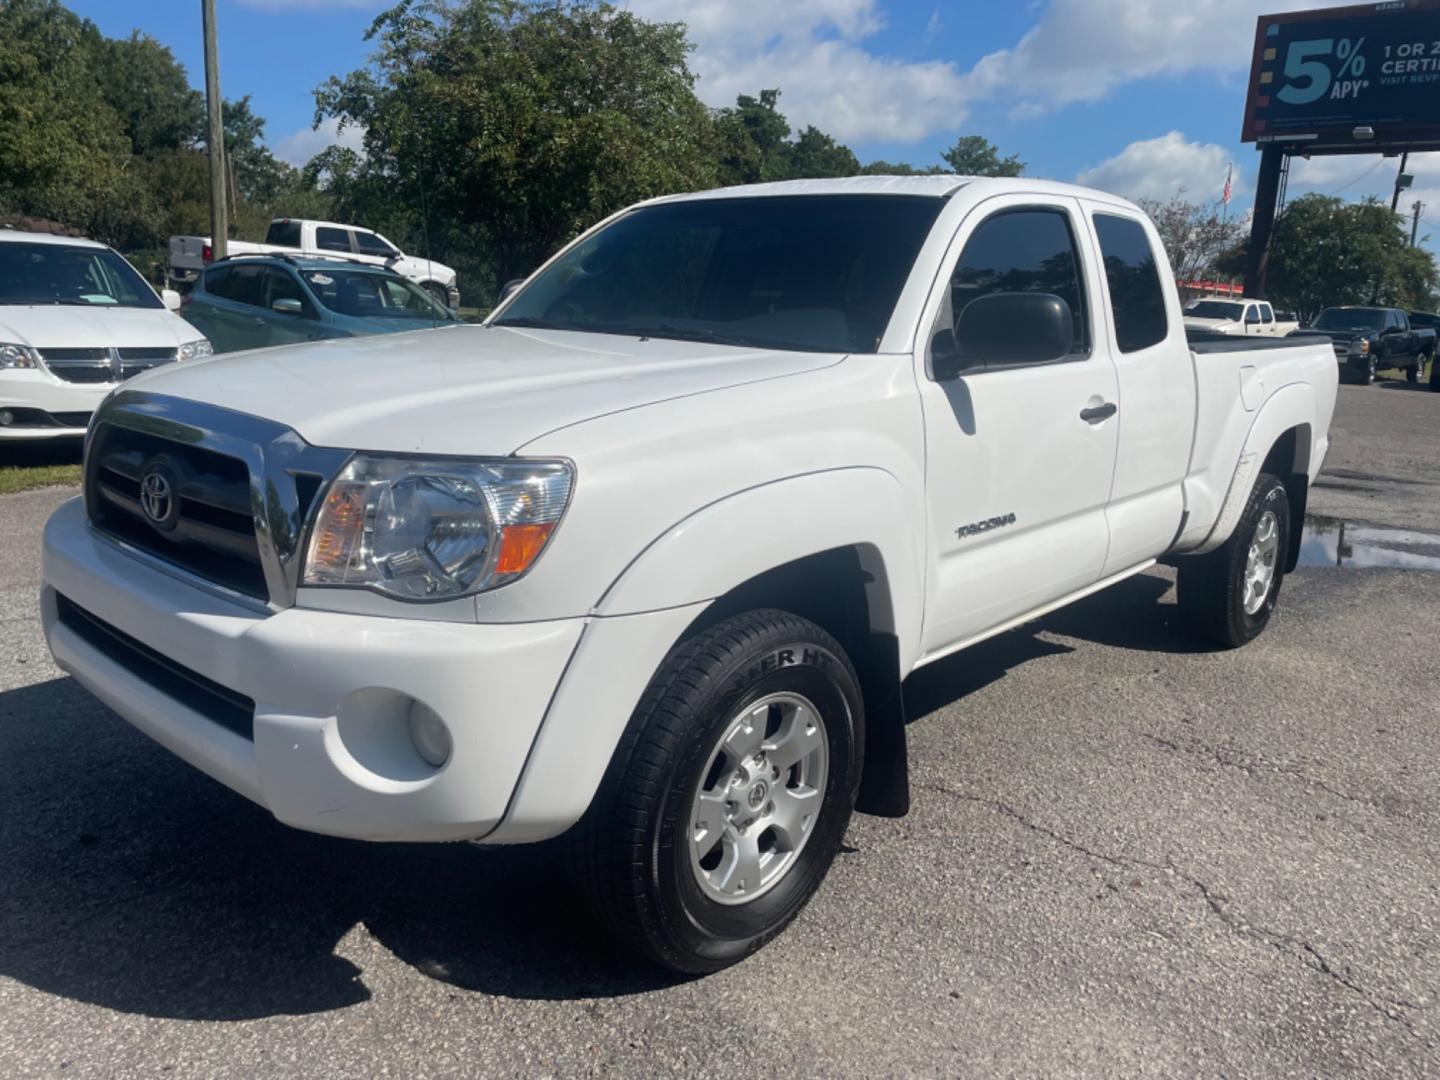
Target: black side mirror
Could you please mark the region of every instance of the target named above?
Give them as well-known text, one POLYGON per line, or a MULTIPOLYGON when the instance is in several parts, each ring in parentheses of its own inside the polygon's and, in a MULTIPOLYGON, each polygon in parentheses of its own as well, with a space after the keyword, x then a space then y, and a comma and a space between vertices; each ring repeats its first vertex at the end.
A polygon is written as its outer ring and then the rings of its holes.
POLYGON ((1018 292, 989 294, 970 301, 961 312, 954 335, 960 369, 980 365, 991 369, 1053 362, 1070 354, 1074 344, 1074 321, 1068 303, 1059 296, 1047 293, 1018 292))
POLYGON ((525 281, 525 278, 515 278, 506 282, 501 291, 499 301, 502 302, 514 294, 525 281))
POLYGON ((929 348, 929 371, 931 378, 938 382, 953 381, 971 364, 961 361, 958 351, 954 332, 948 328, 942 328, 936 332, 931 340, 929 348))

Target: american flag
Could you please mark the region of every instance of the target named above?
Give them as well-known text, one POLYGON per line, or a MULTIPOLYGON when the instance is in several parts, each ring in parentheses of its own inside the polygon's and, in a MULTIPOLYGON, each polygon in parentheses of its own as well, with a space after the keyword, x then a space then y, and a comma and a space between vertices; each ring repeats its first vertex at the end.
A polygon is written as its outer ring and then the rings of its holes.
POLYGON ((1233 163, 1230 163, 1227 168, 1227 175, 1222 194, 1222 201, 1226 206, 1231 201, 1232 187, 1233 163))

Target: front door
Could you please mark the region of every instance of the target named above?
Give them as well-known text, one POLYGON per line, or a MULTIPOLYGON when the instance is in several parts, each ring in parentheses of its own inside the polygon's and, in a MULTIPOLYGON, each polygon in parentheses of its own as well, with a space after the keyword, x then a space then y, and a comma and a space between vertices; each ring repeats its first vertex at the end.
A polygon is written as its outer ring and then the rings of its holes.
POLYGON ((1071 307, 1076 339, 1071 354, 1059 360, 1025 366, 976 366, 950 381, 936 382, 925 364, 920 373, 927 453, 926 477, 929 523, 929 583, 924 635, 925 653, 938 654, 1100 580, 1109 538, 1105 512, 1115 466, 1118 424, 1110 409, 1117 401, 1117 375, 1099 319, 1098 275, 1078 202, 1063 197, 1005 196, 983 202, 961 226, 947 256, 946 284, 932 293, 919 346, 924 358, 935 330, 951 326, 970 301, 994 292, 1037 292, 1057 295, 1071 307))

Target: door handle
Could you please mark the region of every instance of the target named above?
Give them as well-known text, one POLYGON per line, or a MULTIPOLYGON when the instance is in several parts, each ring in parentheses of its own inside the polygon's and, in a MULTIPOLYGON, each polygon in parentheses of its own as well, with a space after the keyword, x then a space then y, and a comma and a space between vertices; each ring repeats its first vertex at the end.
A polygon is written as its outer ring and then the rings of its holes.
POLYGON ((1118 406, 1114 403, 1107 402, 1098 406, 1084 408, 1080 412, 1080 418, 1088 423, 1097 424, 1115 415, 1118 411, 1118 406))

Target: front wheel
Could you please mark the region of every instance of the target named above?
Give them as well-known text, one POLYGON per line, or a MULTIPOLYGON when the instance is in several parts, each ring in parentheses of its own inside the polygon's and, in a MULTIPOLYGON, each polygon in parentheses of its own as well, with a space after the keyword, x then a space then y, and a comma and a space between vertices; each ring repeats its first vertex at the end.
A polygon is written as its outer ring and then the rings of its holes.
POLYGON ((433 299, 443 307, 450 309, 450 302, 448 290, 442 285, 436 282, 426 282, 423 287, 429 292, 433 299))
POLYGON ((692 975, 718 970, 747 957, 783 930, 817 890, 840 848, 858 789, 863 748, 863 708, 858 679, 840 644, 813 623, 782 611, 760 610, 731 618, 678 645, 661 665, 630 721, 591 809, 570 836, 572 858, 596 914, 622 941, 661 966, 692 975))
POLYGON ((1179 606, 1199 632, 1227 648, 1239 647, 1263 632, 1276 606, 1284 574, 1291 526, 1288 495, 1283 480, 1262 472, 1231 537, 1223 545, 1206 555, 1180 559, 1177 583, 1179 606))
POLYGON ((1419 384, 1422 379, 1426 356, 1422 353, 1415 357, 1413 365, 1407 369, 1406 375, 1408 381, 1414 384, 1419 384))
POLYGON ((1377 360, 1373 353, 1368 358, 1364 367, 1360 373, 1360 381, 1362 385, 1371 385, 1377 380, 1377 360))

